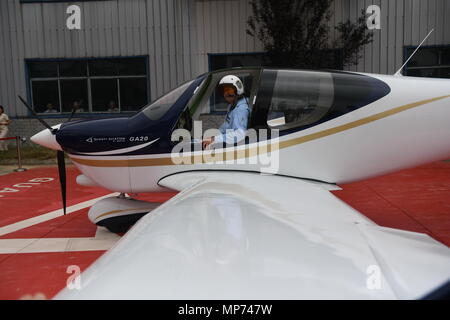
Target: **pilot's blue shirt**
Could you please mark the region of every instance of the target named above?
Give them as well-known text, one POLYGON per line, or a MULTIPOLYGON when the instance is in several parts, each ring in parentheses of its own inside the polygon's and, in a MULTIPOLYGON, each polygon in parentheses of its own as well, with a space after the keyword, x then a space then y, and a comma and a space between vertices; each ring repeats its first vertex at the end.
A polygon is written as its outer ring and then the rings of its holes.
POLYGON ((247 99, 241 98, 237 103, 235 108, 230 111, 231 105, 228 106, 228 112, 225 119, 224 123, 220 126, 219 130, 222 134, 214 137, 214 143, 220 143, 224 142, 227 144, 233 144, 238 142, 245 138, 248 123, 248 119, 250 114, 250 109, 247 102, 247 99))

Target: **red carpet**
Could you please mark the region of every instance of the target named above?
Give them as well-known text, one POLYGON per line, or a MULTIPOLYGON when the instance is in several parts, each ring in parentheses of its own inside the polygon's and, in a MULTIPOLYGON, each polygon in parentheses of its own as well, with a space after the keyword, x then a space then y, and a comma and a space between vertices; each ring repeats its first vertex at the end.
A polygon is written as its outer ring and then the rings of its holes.
MULTIPOLYGON (((338 197, 380 225, 400 229, 426 233, 450 247, 450 162, 437 162, 431 164, 364 181, 340 186, 345 190, 332 192, 338 197)), ((69 266, 77 266, 83 271, 105 251, 79 251, 73 252, 0 254, 0 299, 19 299, 25 295, 43 293, 47 298, 51 298, 65 286, 68 278, 73 274, 67 273, 69 266)), ((62 208, 56 167, 43 167, 22 172, 0 176, 0 227, 34 217, 62 208)), ((88 207, 64 216, 59 217, 1 236, 0 239, 61 238, 85 238, 94 237, 97 229, 87 218, 88 207)), ((68 207, 112 192, 100 188, 90 188, 78 186, 75 182, 75 177, 80 173, 72 165, 67 168, 68 180, 68 207)), ((159 202, 163 202, 172 197, 174 193, 138 195, 138 199, 159 202)))
POLYGON ((332 192, 338 197, 378 224, 383 226, 428 234, 432 237, 450 247, 450 162, 437 162, 412 169, 401 171, 388 175, 350 184, 341 186, 344 190, 332 192))

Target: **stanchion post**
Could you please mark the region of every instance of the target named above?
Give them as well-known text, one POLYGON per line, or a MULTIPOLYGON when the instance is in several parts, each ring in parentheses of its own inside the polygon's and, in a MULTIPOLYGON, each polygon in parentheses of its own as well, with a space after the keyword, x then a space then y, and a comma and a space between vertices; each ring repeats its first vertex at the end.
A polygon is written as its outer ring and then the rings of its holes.
POLYGON ((16 139, 17 157, 18 159, 18 168, 13 171, 18 172, 22 172, 27 170, 28 169, 22 168, 21 156, 21 152, 20 147, 21 141, 20 136, 17 136, 15 137, 16 139))

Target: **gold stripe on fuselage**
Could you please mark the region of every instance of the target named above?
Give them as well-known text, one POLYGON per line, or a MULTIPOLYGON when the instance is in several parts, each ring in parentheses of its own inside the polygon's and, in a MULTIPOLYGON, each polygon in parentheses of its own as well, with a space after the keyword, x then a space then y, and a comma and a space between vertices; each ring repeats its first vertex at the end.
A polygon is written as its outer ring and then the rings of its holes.
POLYGON ((300 137, 276 143, 271 144, 265 147, 258 146, 241 150, 237 150, 218 152, 210 156, 212 161, 205 161, 206 156, 202 154, 183 157, 168 157, 139 159, 117 160, 107 160, 79 159, 69 155, 72 161, 82 165, 97 167, 130 167, 153 166, 170 166, 178 163, 185 164, 200 164, 212 162, 219 157, 225 161, 240 159, 275 151, 321 138, 367 124, 410 109, 436 101, 450 97, 450 95, 443 96, 424 100, 408 104, 385 111, 359 120, 354 121, 332 128, 300 137))

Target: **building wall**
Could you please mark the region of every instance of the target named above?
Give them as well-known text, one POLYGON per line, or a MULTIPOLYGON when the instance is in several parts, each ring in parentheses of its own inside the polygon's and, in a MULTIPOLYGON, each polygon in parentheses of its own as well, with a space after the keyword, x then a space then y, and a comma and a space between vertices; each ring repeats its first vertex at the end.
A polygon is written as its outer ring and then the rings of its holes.
POLYGON ((394 74, 402 65, 404 61, 404 46, 417 46, 423 40, 430 30, 434 28, 434 32, 430 36, 423 45, 450 45, 450 20, 447 18, 450 14, 450 1, 446 0, 362 0, 355 1, 351 0, 336 0, 335 5, 342 2, 342 15, 349 7, 350 19, 355 19, 356 15, 362 8, 366 8, 372 4, 380 6, 381 12, 381 30, 374 31, 374 38, 372 43, 366 46, 364 50, 361 58, 356 66, 348 69, 354 71, 387 74, 394 74))
POLYGON ((156 98, 180 83, 193 77, 197 72, 196 68, 197 60, 193 49, 196 42, 195 12, 192 1, 172 0, 125 0, 82 2, 77 2, 81 9, 81 30, 67 30, 66 25, 66 9, 71 3, 21 3, 17 0, 2 0, 0 4, 0 12, 2 33, 0 53, 2 59, 0 68, 5 71, 0 74, 1 103, 7 106, 11 116, 27 116, 26 110, 17 100, 17 94, 26 95, 25 67, 24 58, 74 58, 149 55, 149 76, 151 99, 156 98))
MULTIPOLYGON (((9 115, 14 118, 29 116, 26 110, 17 99, 17 95, 27 96, 26 72, 24 60, 28 58, 74 58, 97 57, 148 55, 150 92, 152 100, 187 80, 208 71, 208 53, 260 52, 264 49, 258 40, 246 34, 246 22, 251 13, 250 0, 121 0, 45 3, 22 3, 18 0, 0 0, 0 104, 5 106, 9 115), (70 30, 66 29, 67 7, 75 3, 81 7, 81 30, 70 30)), ((393 74, 403 63, 404 46, 417 45, 431 29, 436 29, 424 45, 450 45, 450 19, 445 19, 450 13, 450 0, 335 0, 333 4, 334 14, 330 22, 330 42, 336 38, 335 25, 347 19, 354 20, 372 3, 381 7, 381 30, 374 30, 374 41, 364 49, 357 65, 346 69, 355 71, 393 74)))

